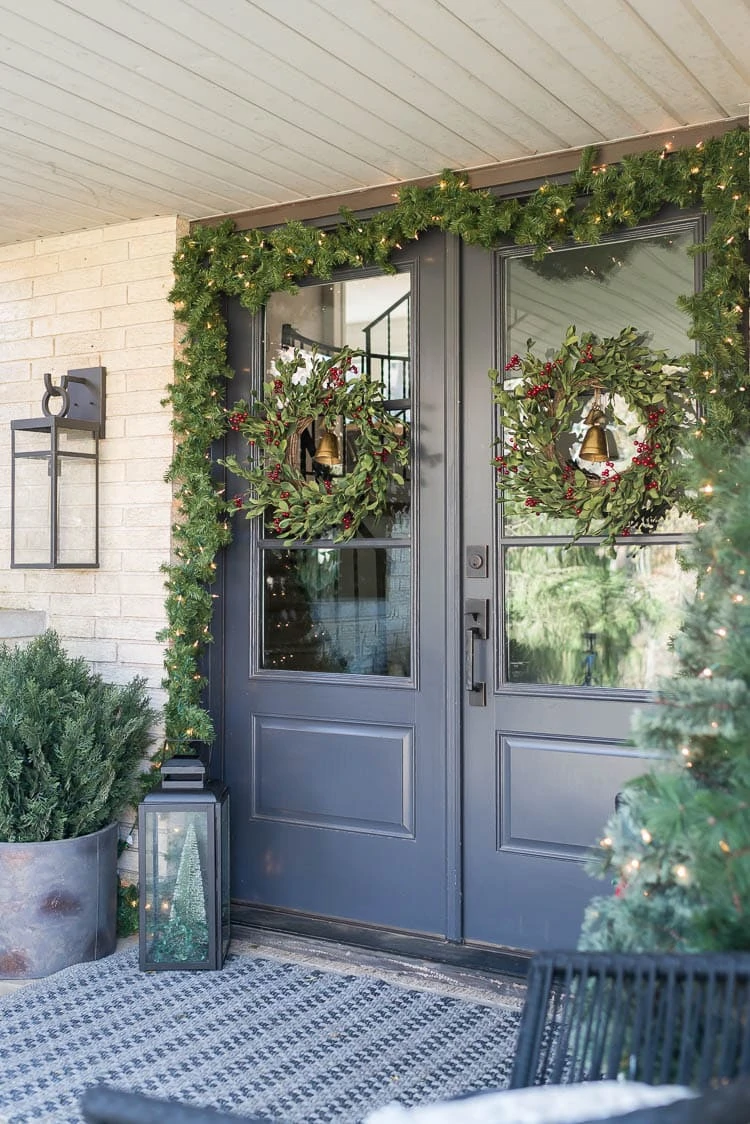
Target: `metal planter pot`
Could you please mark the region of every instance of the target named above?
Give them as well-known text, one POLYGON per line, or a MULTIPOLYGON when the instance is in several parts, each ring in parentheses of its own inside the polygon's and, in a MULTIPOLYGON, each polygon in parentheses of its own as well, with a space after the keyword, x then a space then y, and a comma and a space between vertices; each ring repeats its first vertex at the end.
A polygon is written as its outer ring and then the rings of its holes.
POLYGON ((112 953, 116 947, 118 830, 116 822, 95 833, 72 839, 38 843, 0 843, 0 979, 32 979, 46 976, 75 963, 97 960, 112 953))

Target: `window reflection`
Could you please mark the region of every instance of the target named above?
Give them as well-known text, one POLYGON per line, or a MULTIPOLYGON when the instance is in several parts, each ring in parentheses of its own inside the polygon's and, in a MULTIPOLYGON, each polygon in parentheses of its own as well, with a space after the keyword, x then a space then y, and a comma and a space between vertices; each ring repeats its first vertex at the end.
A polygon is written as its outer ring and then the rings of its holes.
POLYGON ((637 548, 619 546, 613 557, 607 548, 592 546, 513 546, 505 551, 506 676, 509 683, 546 684, 652 690, 660 677, 672 674, 676 665, 670 647, 670 639, 679 629, 685 606, 694 594, 694 576, 680 568, 675 544, 655 544, 637 548))
POLYGON ((635 325, 653 347, 677 356, 695 348, 688 336, 689 316, 677 305, 678 297, 695 290, 694 260, 687 250, 696 240, 696 227, 692 222, 670 232, 603 243, 597 246, 567 249, 549 253, 539 262, 524 256, 508 260, 508 355, 526 352, 528 338, 534 339, 539 354, 556 352, 569 324, 575 324, 581 332, 590 330, 601 337, 616 336, 626 325, 635 325))
POLYGON ((364 548, 263 550, 264 620, 263 667, 269 669, 409 677, 410 669, 411 552, 409 548, 364 548))

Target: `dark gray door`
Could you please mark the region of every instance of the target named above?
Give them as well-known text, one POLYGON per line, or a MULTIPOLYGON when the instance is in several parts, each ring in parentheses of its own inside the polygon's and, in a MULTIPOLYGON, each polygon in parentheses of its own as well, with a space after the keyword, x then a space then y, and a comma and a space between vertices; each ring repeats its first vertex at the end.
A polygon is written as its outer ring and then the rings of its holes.
MULTIPOLYGON (((372 376, 381 379, 386 397, 414 428, 414 465, 406 488, 395 491, 389 516, 366 525, 356 539, 337 546, 326 540, 290 549, 246 521, 237 521, 227 560, 225 642, 225 773, 232 792, 232 897, 248 906, 444 936, 455 913, 456 880, 446 833, 446 556, 456 545, 446 541, 444 482, 445 463, 444 388, 445 241, 436 233, 400 256, 396 277, 359 273, 271 298, 264 318, 253 319, 235 306, 230 313, 230 357, 237 374, 235 396, 247 395, 284 345, 327 351, 346 345, 365 348, 372 376)), ((343 418, 337 435, 343 470, 353 447, 350 427, 343 418)))
MULTIPOLYGON (((316 543, 290 549, 241 520, 226 561, 224 712, 225 773, 233 795, 232 893, 241 915, 277 913, 338 920, 486 945, 528 949, 575 944, 585 903, 600 887, 584 874, 585 853, 597 840, 624 780, 643 771, 648 755, 626 746, 632 710, 669 668, 667 637, 677 629, 691 580, 677 566, 676 549, 691 527, 674 522, 650 539, 623 541, 612 558, 593 538, 569 548, 570 530, 520 509, 501 513, 495 501, 495 423, 487 372, 535 338, 539 353, 555 352, 569 323, 608 336, 632 323, 668 352, 679 354, 690 346, 676 298, 697 284, 699 266, 685 251, 699 236, 699 223, 662 223, 595 247, 561 251, 536 264, 521 250, 493 254, 459 247, 436 233, 402 254, 394 278, 362 272, 271 298, 264 319, 231 309, 230 342, 238 398, 259 383, 282 345, 362 346, 394 409, 410 420, 414 439, 413 470, 407 491, 395 491, 391 511, 349 544, 316 543)), ((351 437, 343 420, 338 437, 344 470, 351 437)))
MULTIPOLYGON (((537 354, 552 358, 569 324, 609 336, 632 324, 650 335, 654 346, 676 355, 688 351, 687 322, 675 304, 678 294, 692 291, 698 267, 685 251, 698 234, 698 222, 656 225, 622 240, 550 254, 539 264, 520 251, 493 255, 469 248, 464 255, 463 327, 464 367, 463 450, 464 626, 471 684, 486 683, 484 706, 481 691, 464 689, 463 918, 465 940, 523 948, 568 947, 576 944, 584 906, 594 892, 608 892, 584 874, 585 851, 598 841, 624 780, 644 771, 644 754, 626 746, 633 707, 669 668, 668 637, 676 631, 692 580, 679 569, 674 553, 690 526, 672 521, 659 536, 621 542, 613 558, 592 538, 570 547, 569 529, 521 507, 502 513, 496 504, 494 468, 489 463, 495 431, 487 374, 535 338, 537 354), (478 631, 483 606, 487 605, 488 639, 478 631)), ((625 465, 633 451, 625 440, 618 452, 625 465)))

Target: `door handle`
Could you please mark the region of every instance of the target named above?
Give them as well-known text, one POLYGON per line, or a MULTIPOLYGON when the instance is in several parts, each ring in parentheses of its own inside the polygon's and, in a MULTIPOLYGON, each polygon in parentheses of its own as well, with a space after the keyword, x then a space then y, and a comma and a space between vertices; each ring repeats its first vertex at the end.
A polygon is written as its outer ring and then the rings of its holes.
POLYGON ((469 697, 469 706, 486 706, 486 683, 482 681, 477 682, 475 668, 476 641, 488 639, 489 601, 485 599, 467 598, 465 602, 464 613, 465 626, 464 631, 464 688, 469 697))

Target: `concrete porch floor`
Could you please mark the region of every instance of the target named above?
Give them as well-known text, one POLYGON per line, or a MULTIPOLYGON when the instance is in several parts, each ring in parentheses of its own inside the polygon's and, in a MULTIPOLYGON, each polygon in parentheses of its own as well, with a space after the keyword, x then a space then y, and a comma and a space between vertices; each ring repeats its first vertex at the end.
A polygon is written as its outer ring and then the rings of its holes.
MULTIPOLYGON (((230 945, 230 954, 266 957, 311 965, 321 970, 373 976, 401 986, 433 991, 463 999, 521 1008, 526 986, 520 978, 442 964, 434 961, 375 951, 334 942, 257 929, 252 935, 233 938, 230 945)), ((40 983, 35 980, 0 980, 0 996, 10 994, 31 983, 40 983)), ((139 938, 135 935, 118 940, 117 951, 136 945, 139 938)))

